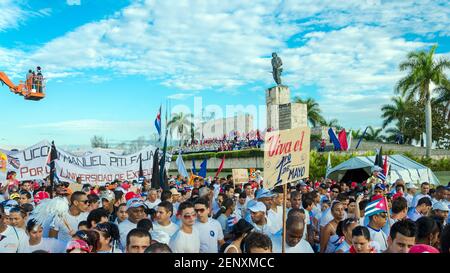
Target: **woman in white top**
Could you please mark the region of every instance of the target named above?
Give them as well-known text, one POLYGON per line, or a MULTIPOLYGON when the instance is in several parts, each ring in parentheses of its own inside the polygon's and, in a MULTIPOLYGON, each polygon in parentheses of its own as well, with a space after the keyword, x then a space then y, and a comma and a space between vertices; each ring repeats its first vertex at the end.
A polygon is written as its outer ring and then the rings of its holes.
POLYGON ((251 232, 254 227, 244 219, 241 219, 233 226, 231 234, 233 236, 230 243, 228 245, 224 250, 223 252, 226 253, 242 253, 241 249, 241 245, 247 235, 251 232))
POLYGON ((99 233, 99 237, 97 249, 97 253, 122 253, 120 243, 120 235, 118 227, 114 224, 110 222, 105 223, 98 223, 94 230, 99 233))

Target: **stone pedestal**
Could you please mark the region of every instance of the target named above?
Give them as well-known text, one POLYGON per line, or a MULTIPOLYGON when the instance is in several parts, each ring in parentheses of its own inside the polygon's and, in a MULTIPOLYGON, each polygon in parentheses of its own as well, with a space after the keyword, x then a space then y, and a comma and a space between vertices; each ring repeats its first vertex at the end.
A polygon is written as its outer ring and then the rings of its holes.
POLYGON ((267 128, 272 128, 275 130, 284 130, 294 128, 307 126, 307 108, 306 104, 294 103, 290 103, 290 91, 288 87, 283 85, 279 86, 273 87, 266 90, 267 122, 267 128))

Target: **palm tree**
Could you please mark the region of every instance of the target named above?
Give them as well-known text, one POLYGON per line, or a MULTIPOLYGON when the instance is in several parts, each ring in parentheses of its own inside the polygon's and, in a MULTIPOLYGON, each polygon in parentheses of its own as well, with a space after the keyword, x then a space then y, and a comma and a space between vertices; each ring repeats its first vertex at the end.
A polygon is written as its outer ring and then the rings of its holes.
POLYGON ((187 114, 187 115, 182 112, 179 113, 175 113, 170 120, 167 125, 169 129, 170 133, 171 136, 173 132, 175 129, 180 140, 180 146, 181 146, 184 135, 185 136, 186 132, 189 132, 191 127, 191 123, 190 119, 194 115, 190 114, 187 114))
POLYGON ((371 126, 369 126, 365 136, 364 139, 368 140, 369 141, 381 141, 382 139, 381 133, 383 129, 381 128, 375 129, 371 126))
POLYGON ((332 119, 328 121, 324 120, 323 121, 321 124, 323 126, 330 127, 334 127, 338 130, 341 130, 342 128, 342 126, 340 126, 338 120, 336 119, 332 119))
POLYGON ((387 104, 382 106, 381 110, 383 111, 382 116, 383 119, 384 117, 383 126, 382 124, 383 129, 392 122, 397 121, 397 126, 398 131, 403 132, 405 127, 403 126, 405 125, 406 113, 407 108, 410 107, 410 103, 406 100, 399 96, 397 97, 390 98, 393 103, 394 104, 387 104))
POLYGON ((307 115, 308 121, 312 127, 316 127, 315 126, 323 123, 325 119, 322 117, 320 108, 318 103, 312 98, 308 98, 305 100, 303 100, 299 97, 294 97, 294 103, 299 103, 306 104, 307 106, 307 115))
POLYGON ((435 89, 435 90, 438 94, 438 98, 437 98, 436 102, 441 103, 443 103, 445 107, 446 110, 447 108, 446 118, 447 122, 450 122, 450 84, 443 84, 435 89))
POLYGON ((438 86, 449 84, 443 69, 450 68, 450 60, 443 58, 436 61, 433 59, 437 45, 435 45, 427 52, 423 50, 409 53, 406 60, 399 65, 399 69, 402 71, 408 71, 408 74, 397 83, 396 92, 406 96, 406 100, 410 100, 418 96, 419 101, 425 101, 425 114, 426 140, 426 154, 429 158, 431 154, 432 130, 431 103, 431 92, 430 87, 431 81, 438 86))

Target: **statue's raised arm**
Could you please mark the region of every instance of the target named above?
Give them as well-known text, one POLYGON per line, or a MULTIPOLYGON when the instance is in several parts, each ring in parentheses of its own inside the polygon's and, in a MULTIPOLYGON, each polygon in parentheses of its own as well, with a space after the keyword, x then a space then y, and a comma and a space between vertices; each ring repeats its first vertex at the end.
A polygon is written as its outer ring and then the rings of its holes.
POLYGON ((275 52, 273 53, 272 54, 272 60, 271 60, 273 71, 273 75, 274 79, 277 84, 277 85, 281 85, 281 72, 283 71, 282 66, 282 61, 280 57, 279 58, 275 52))

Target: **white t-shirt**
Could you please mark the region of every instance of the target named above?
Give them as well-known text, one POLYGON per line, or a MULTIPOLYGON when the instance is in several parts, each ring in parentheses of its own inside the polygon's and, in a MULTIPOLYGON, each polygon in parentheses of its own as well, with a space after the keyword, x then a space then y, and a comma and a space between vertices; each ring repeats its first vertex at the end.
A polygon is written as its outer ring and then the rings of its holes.
POLYGON ((217 220, 209 218, 207 223, 202 223, 198 221, 193 225, 198 229, 200 235, 200 253, 218 253, 218 240, 223 240, 224 236, 221 224, 217 220))
MULTIPOLYGON (((56 216, 53 221, 50 227, 56 231, 58 231, 58 237, 57 239, 67 243, 69 241, 73 238, 70 234, 69 230, 61 218, 56 216)), ((69 213, 68 213, 64 216, 66 220, 67 223, 74 233, 78 230, 78 225, 81 221, 85 221, 87 218, 88 214, 87 212, 83 212, 78 215, 79 216, 74 216, 69 213)))
POLYGON ((260 232, 269 236, 270 236, 279 232, 279 228, 277 231, 276 226, 273 226, 273 224, 270 219, 266 217, 266 223, 264 226, 260 226, 252 222, 254 228, 253 232, 254 231, 260 232))
POLYGON ((123 248, 126 248, 126 239, 129 232, 133 229, 137 228, 137 224, 132 223, 132 222, 127 219, 125 220, 119 224, 118 229, 119 227, 120 239, 121 243, 123 248))
POLYGON ((191 234, 186 233, 180 228, 172 237, 170 241, 169 245, 173 253, 199 253, 200 251, 200 236, 199 232, 196 227, 193 227, 192 232, 191 234))
POLYGON ((154 201, 156 202, 151 202, 148 200, 147 200, 143 203, 148 206, 149 209, 151 209, 155 207, 160 203, 162 202, 160 201, 162 200, 158 199, 156 200, 154 201))
POLYGON ((272 223, 273 228, 277 231, 283 228, 283 207, 281 206, 277 206, 277 212, 271 209, 268 210, 267 214, 267 218, 269 218, 271 223, 272 223))
MULTIPOLYGON (((297 245, 293 247, 288 246, 287 242, 285 245, 285 253, 314 253, 314 252, 310 244, 303 238, 302 238, 298 244, 297 242, 297 245)), ((273 253, 282 253, 282 235, 279 231, 277 234, 271 237, 273 246, 273 253)))
POLYGON ((65 251, 66 243, 63 242, 54 238, 42 238, 39 244, 35 245, 29 245, 26 251, 26 253, 32 253, 33 251, 40 250, 44 250, 50 253, 65 253, 65 251))
POLYGON ((6 229, 0 235, 2 239, 0 242, 0 253, 25 253, 29 245, 29 237, 23 229, 19 228, 15 228, 8 225, 6 229))
POLYGON ((387 248, 388 247, 387 242, 387 237, 385 233, 380 229, 381 230, 376 230, 372 228, 369 226, 366 227, 369 229, 370 234, 370 238, 371 240, 379 245, 379 250, 381 251, 385 251, 387 248))
POLYGON ((153 225, 153 230, 158 230, 162 231, 166 233, 171 237, 178 231, 179 227, 179 226, 172 222, 170 222, 170 224, 166 226, 162 226, 156 222, 153 225))

